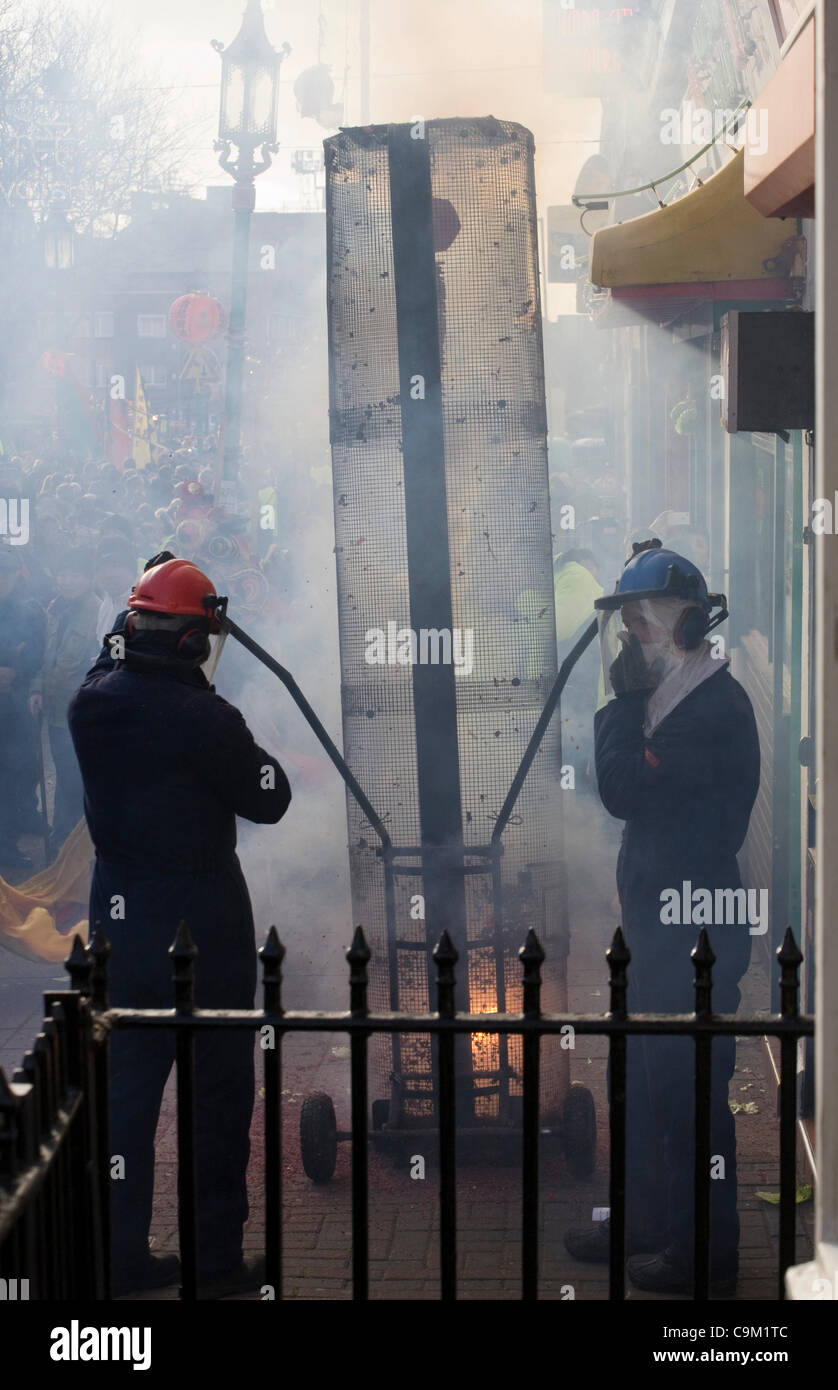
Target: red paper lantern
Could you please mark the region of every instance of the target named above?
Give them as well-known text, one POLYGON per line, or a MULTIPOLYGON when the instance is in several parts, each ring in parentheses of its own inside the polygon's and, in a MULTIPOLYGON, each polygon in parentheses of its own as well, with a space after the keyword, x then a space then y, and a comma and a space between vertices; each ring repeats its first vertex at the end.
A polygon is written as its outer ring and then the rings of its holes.
POLYGON ((59 350, 53 349, 47 349, 40 358, 40 365, 47 374, 54 377, 63 377, 67 374, 68 364, 67 354, 59 350))
POLYGON ((448 250, 461 230, 461 222, 458 214, 453 204, 447 199, 435 197, 432 200, 432 228, 434 251, 440 253, 448 250))
POLYGON ((192 292, 178 298, 169 308, 169 324, 174 335, 193 345, 204 343, 218 336, 226 327, 226 313, 218 300, 206 294, 198 292, 192 292))

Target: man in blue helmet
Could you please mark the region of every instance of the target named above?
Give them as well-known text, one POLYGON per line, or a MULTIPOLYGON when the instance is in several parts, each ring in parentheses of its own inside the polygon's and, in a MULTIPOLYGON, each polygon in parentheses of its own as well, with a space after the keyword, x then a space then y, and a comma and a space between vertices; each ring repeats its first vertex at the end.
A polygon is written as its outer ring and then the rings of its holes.
MULTIPOLYGON (((744 840, 759 784, 760 748, 751 702, 707 634, 728 616, 723 595, 711 595, 697 566, 655 541, 637 545, 613 595, 597 599, 604 664, 614 697, 595 718, 595 756, 598 787, 605 809, 626 823, 616 870, 623 928, 630 952, 629 1007, 633 1012, 693 1012, 695 971, 689 954, 705 924, 715 953, 712 1005, 715 1012, 734 1013, 739 1003, 738 984, 750 960, 752 923, 741 909, 741 883, 736 856, 744 840), (701 912, 680 911, 686 901, 703 904, 701 912)), ((690 1293, 693 1273, 694 1045, 690 1038, 638 1037, 628 1041, 627 1148, 627 1241, 629 1278, 641 1289, 664 1293, 690 1293)), ((715 1038, 712 1048, 710 1290, 723 1296, 735 1290, 738 1268, 735 1129, 728 1102, 728 1086, 735 1064, 735 1039, 715 1038)), ((568 1232, 566 1247, 580 1259, 608 1260, 608 1231, 605 1223, 594 1230, 568 1232)))

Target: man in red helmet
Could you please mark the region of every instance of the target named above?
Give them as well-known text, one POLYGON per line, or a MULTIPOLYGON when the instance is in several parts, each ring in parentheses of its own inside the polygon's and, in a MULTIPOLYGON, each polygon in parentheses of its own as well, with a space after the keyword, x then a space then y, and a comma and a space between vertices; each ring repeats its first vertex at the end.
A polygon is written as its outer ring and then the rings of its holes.
MULTIPOLYGON (((89 920, 102 923, 111 944, 109 967, 110 1000, 116 1006, 169 1008, 172 1003, 170 947, 180 920, 185 920, 197 946, 196 1005, 200 1008, 253 1008, 256 977, 254 927, 249 896, 236 853, 236 815, 258 823, 278 823, 290 804, 290 786, 278 761, 256 745, 239 711, 216 694, 200 668, 210 653, 209 633, 218 631, 213 584, 194 564, 164 554, 149 562, 129 601, 129 608, 68 708, 69 724, 85 786, 85 813, 96 851, 89 920)), ((259 1285, 262 1275, 242 1260, 242 1227, 248 1213, 245 1182, 254 1091, 254 1044, 251 1032, 220 1031, 199 1036, 196 1045, 196 1117, 199 1292, 208 1299, 259 1285)), ((163 1091, 174 1060, 174 1033, 162 1030, 116 1029, 111 1040, 111 1155, 115 1179, 112 1185, 112 1280, 115 1294, 161 1286, 177 1279, 177 1259, 151 1256, 148 1245, 154 1173, 154 1137, 163 1091)))

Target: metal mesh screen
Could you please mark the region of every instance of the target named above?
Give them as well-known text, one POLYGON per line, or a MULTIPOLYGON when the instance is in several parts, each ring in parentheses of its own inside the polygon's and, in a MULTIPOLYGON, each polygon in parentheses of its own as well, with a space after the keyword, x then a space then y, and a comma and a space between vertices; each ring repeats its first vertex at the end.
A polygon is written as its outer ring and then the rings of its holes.
MULTIPOLYGON (((557 672, 532 137, 521 126, 488 118, 426 122, 422 134, 429 163, 447 529, 452 623, 463 659, 455 677, 460 813, 464 848, 466 959, 457 964, 473 1011, 489 1011, 505 1007, 520 1008, 518 948, 531 924, 548 950, 544 1005, 554 1006, 560 924, 560 816, 558 718, 552 722, 503 837, 500 871, 505 909, 500 937, 487 856, 473 852, 488 844, 498 813, 557 672)), ((345 757, 387 826, 395 846, 415 849, 396 857, 394 908, 388 933, 383 868, 375 834, 351 798, 347 801, 354 915, 371 941, 372 1007, 428 1008, 429 951, 439 936, 439 923, 420 915, 423 889, 413 668, 404 658, 411 613, 401 387, 397 317, 399 303, 391 205, 391 127, 344 131, 326 141, 331 422, 345 757), (384 663, 370 661, 372 631, 385 657, 384 663)), ((472 1118, 477 1122, 504 1119, 509 1097, 519 1094, 520 1043, 477 1034, 471 1041, 472 1118)), ((422 1037, 390 1041, 379 1038, 372 1056, 383 1087, 394 1069, 403 1082, 403 1112, 414 1120, 433 1118, 431 1050, 422 1037)), ((545 1092, 557 1086, 545 1042, 545 1092)))

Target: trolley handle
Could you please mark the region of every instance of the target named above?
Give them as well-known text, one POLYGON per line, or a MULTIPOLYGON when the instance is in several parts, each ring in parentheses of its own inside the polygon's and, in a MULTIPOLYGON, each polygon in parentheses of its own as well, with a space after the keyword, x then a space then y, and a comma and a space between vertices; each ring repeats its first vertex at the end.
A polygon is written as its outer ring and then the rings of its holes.
POLYGON ((383 852, 391 849, 391 839, 380 818, 320 720, 289 671, 268 654, 254 639, 226 615, 227 598, 220 598, 217 604, 217 617, 222 630, 232 636, 252 654, 281 681, 337 769, 346 785, 379 837, 383 852))
POLYGON ((595 637, 598 630, 598 622, 595 617, 561 664, 550 694, 533 732, 511 785, 492 832, 491 844, 497 844, 508 822, 522 787, 571 672, 578 661, 595 637))

